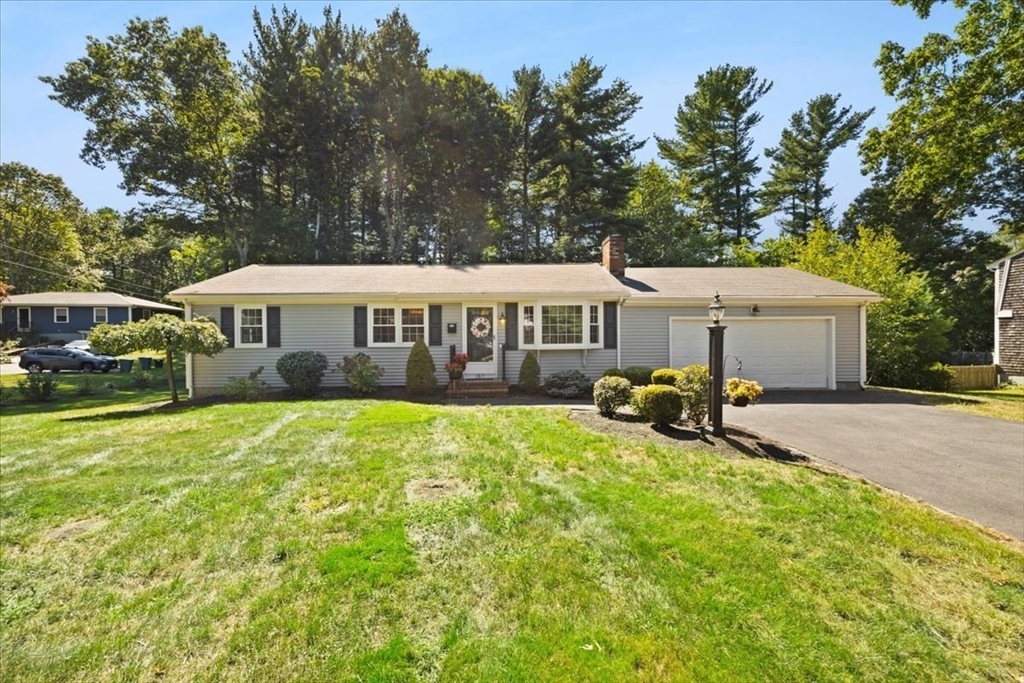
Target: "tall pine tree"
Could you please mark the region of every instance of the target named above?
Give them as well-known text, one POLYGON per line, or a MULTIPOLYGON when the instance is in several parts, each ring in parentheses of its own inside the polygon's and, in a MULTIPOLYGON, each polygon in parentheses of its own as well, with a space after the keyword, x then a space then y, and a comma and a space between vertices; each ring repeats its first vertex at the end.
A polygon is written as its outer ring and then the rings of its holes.
POLYGON ((672 165, 688 190, 687 202, 700 222, 718 236, 720 252, 726 243, 755 239, 760 231, 755 203, 756 194, 754 179, 761 169, 753 149, 752 129, 761 121, 762 115, 753 108, 772 87, 772 82, 757 78, 755 67, 726 66, 714 67, 698 77, 693 93, 686 96, 676 115, 676 139, 657 139, 660 155, 672 165))
POLYGON ((596 66, 590 58, 584 57, 572 65, 551 90, 557 130, 557 149, 552 159, 554 169, 550 195, 556 236, 552 256, 559 260, 587 260, 596 256, 604 236, 612 232, 627 232, 631 221, 621 213, 636 182, 636 171, 631 162, 633 153, 644 145, 623 129, 639 107, 640 99, 622 79, 614 79, 608 88, 600 85, 605 68, 596 66))
POLYGON ((805 236, 815 220, 831 225, 834 206, 827 203, 833 189, 824 183, 832 153, 858 137, 874 108, 858 113, 850 107, 837 108, 840 95, 823 94, 809 101, 806 108, 795 112, 791 117, 789 126, 783 130, 779 145, 765 150, 765 156, 772 159, 769 178, 765 183, 760 195, 765 216, 781 212, 784 216, 777 221, 784 234, 805 236))

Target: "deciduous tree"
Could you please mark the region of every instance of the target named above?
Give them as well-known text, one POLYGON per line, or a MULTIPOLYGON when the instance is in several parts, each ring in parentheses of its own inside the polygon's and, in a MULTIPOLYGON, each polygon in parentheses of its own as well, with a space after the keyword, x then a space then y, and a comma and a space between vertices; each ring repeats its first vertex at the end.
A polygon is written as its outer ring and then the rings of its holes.
POLYGON ((117 355, 138 351, 164 350, 166 375, 173 402, 177 403, 179 399, 173 373, 173 358, 175 353, 198 354, 212 357, 227 348, 227 340, 213 321, 207 318, 197 318, 191 321, 185 321, 177 316, 166 314, 157 314, 144 321, 123 323, 118 325, 104 324, 96 326, 89 335, 90 345, 102 353, 117 355))

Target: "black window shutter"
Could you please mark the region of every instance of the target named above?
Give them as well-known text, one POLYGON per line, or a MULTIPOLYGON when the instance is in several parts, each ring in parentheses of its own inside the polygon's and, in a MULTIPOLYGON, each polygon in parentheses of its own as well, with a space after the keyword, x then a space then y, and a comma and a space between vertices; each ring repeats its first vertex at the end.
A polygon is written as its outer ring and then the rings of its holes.
POLYGON ((442 305, 429 305, 429 346, 442 346, 442 305))
POLYGON ((505 309, 506 323, 505 348, 508 350, 518 350, 518 303, 505 303, 505 309))
POLYGON ((220 328, 222 333, 227 339, 229 348, 235 347, 234 330, 234 307, 222 307, 220 311, 220 328))
POLYGON ((614 301, 604 302, 604 349, 617 349, 617 319, 618 303, 614 301))
POLYGON ((354 306, 354 347, 367 347, 367 306, 354 306))
POLYGON ((281 322, 280 307, 275 307, 268 306, 266 310, 267 316, 267 346, 276 348, 281 346, 281 322))

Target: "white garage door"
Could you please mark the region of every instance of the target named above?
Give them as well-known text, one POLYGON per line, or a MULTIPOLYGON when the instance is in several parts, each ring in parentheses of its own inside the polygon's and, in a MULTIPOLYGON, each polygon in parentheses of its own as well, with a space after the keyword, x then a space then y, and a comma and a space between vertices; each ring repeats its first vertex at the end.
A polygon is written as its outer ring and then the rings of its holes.
MULTIPOLYGON (((767 388, 834 388, 831 376, 831 321, 822 319, 761 319, 727 320, 724 342, 726 378, 736 376, 736 357, 742 361, 742 376, 747 379, 754 379, 767 388)), ((671 367, 708 363, 708 339, 707 320, 672 319, 671 324, 671 367)))

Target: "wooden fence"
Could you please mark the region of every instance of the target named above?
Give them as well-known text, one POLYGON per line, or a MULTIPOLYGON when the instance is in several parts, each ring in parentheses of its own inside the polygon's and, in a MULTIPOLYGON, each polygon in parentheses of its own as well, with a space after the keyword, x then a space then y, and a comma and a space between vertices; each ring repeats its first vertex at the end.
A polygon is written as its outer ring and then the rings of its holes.
POLYGON ((977 366, 950 366, 954 374, 952 385, 953 390, 988 389, 993 389, 998 386, 997 367, 993 365, 981 365, 977 366))

